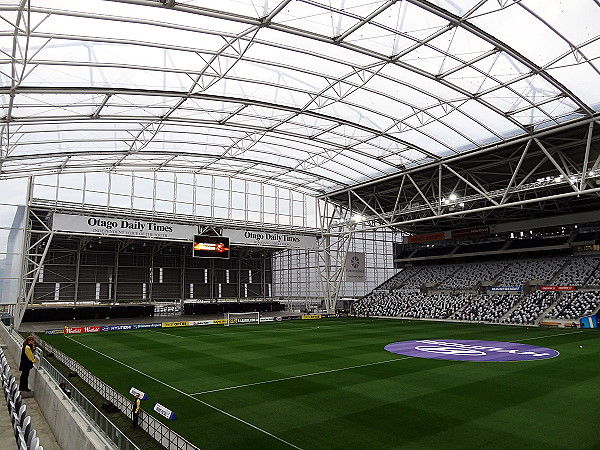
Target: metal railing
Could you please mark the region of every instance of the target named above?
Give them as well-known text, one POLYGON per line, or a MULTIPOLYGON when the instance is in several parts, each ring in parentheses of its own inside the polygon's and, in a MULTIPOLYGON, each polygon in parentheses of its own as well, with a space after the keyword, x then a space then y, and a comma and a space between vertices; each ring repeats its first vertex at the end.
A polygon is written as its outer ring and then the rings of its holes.
MULTIPOLYGON (((102 397, 112 403, 122 412, 132 418, 131 407, 132 401, 127 398, 99 379, 80 364, 46 342, 40 344, 49 352, 53 353, 55 358, 76 374, 102 397)), ((140 409, 139 426, 160 444, 169 450, 199 450, 199 448, 186 440, 151 415, 140 409)), ((90 402, 86 399, 91 406, 99 415, 98 420, 112 426, 114 430, 105 430, 101 423, 97 423, 121 450, 138 449, 135 445, 128 440, 119 429, 115 426, 90 402), (120 442, 125 444, 125 440, 129 441, 129 446, 121 447, 120 442)), ((70 383, 54 367, 49 366, 62 378, 60 382, 70 383)), ((95 413, 88 413, 95 421, 95 413)))
POLYGON ((63 399, 73 403, 72 413, 78 413, 87 425, 89 431, 94 432, 103 443, 106 449, 111 449, 115 446, 122 450, 141 450, 132 442, 105 416, 98 409, 95 405, 69 382, 43 355, 40 359, 40 368, 46 372, 57 384, 56 389, 61 389, 64 395, 63 399), (62 383, 69 387, 69 395, 59 387, 62 383), (97 426, 106 436, 94 430, 97 426), (107 441, 108 438, 114 445, 107 441))

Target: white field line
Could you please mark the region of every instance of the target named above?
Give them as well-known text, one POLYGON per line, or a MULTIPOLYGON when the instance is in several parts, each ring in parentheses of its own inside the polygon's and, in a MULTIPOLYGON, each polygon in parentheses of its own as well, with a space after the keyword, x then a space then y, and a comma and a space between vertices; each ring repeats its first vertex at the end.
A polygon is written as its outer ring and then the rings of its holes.
POLYGON ((113 361, 161 384, 177 392, 214 410, 237 421, 246 425, 275 439, 295 449, 302 450, 302 448, 295 445, 261 428, 246 421, 208 403, 192 396, 162 381, 112 357, 84 344, 72 338, 67 336, 67 338, 113 361))
POLYGON ((518 342, 530 340, 539 339, 558 336, 569 335, 578 333, 582 333, 585 331, 573 331, 571 332, 565 332, 557 334, 542 336, 528 338, 517 340, 514 342, 518 342))
POLYGON ((169 333, 164 332, 155 330, 148 330, 155 333, 157 333, 164 334, 169 336, 178 338, 183 339, 187 338, 184 336, 180 336, 169 333))
MULTIPOLYGON (((158 333, 166 334, 170 336, 177 337, 184 339, 196 339, 200 337, 207 336, 226 336, 229 334, 227 331, 216 333, 207 333, 195 334, 192 336, 179 336, 156 330, 148 329, 143 331, 148 331, 158 333)), ((313 327, 300 329, 274 330, 266 330, 263 328, 259 330, 244 330, 244 332, 253 333, 269 332, 270 333, 297 333, 301 331, 314 330, 322 327, 316 326, 313 327)), ((340 325, 331 325, 327 326, 325 325, 321 328, 340 328, 340 325)), ((187 330, 191 328, 194 329, 199 328, 201 329, 205 327, 203 326, 199 327, 180 327, 187 330)))
POLYGON ((412 357, 408 356, 406 357, 370 363, 328 370, 305 374, 286 377, 263 381, 227 387, 189 394, 193 396, 198 395, 241 388, 264 384, 272 383, 294 379, 307 377, 348 370, 375 365, 384 364, 397 361, 414 358, 412 357))

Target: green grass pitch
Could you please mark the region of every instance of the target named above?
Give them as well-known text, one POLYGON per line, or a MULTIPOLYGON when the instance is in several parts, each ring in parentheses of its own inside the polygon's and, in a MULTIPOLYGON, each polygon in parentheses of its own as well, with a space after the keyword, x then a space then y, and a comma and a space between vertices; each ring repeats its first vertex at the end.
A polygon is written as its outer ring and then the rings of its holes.
POLYGON ((150 396, 141 407, 149 412, 156 401, 176 412, 176 420, 164 420, 171 428, 202 449, 439 449, 487 448, 492 449, 600 449, 598 426, 600 374, 600 333, 596 330, 533 328, 417 321, 348 318, 278 322, 258 325, 166 328, 42 337, 125 395, 133 385, 150 396), (469 339, 526 343, 556 349, 561 355, 551 359, 519 362, 465 362, 408 357, 384 351, 385 344, 413 339, 469 339))

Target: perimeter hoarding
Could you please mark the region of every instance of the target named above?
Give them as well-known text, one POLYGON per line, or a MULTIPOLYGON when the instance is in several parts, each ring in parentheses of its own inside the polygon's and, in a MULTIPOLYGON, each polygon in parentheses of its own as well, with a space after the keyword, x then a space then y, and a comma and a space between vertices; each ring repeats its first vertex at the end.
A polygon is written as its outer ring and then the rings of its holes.
POLYGON ((157 239, 166 239, 180 241, 190 241, 197 232, 197 226, 166 223, 129 219, 100 217, 96 216, 71 215, 54 213, 52 223, 52 230, 105 236, 124 237, 133 237, 157 239))

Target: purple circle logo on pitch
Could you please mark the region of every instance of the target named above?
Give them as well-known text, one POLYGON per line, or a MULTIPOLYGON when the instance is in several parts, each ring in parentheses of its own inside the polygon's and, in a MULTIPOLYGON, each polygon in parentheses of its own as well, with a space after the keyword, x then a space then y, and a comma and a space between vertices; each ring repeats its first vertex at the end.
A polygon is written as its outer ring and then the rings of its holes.
POLYGON ((440 340, 424 339, 420 340, 405 341, 388 344, 384 349, 390 352, 402 355, 423 358, 465 361, 499 362, 506 361, 520 361, 546 359, 556 357, 560 353, 553 349, 525 344, 493 341, 444 339, 440 340))

